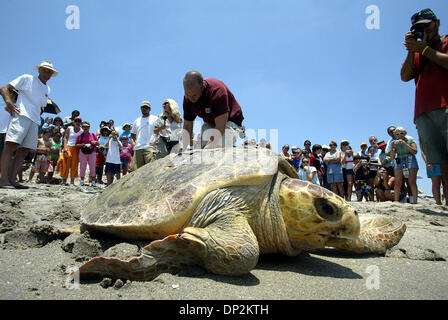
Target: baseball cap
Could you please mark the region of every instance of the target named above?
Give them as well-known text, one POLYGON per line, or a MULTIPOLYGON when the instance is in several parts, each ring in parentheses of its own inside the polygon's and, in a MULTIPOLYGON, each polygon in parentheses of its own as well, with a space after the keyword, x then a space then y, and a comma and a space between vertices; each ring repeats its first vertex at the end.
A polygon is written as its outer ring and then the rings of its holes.
POLYGON ((150 108, 151 104, 150 106, 150 102, 145 100, 145 102, 144 100, 141 104, 141 108, 143 106, 150 108))
POLYGON ((387 146, 387 143, 383 142, 384 143, 380 143, 377 148, 378 149, 383 148, 381 147, 387 146))
POLYGON ((324 149, 328 150, 331 148, 329 146, 324 144, 323 146, 322 144, 322 149, 324 149))
POLYGON ((349 141, 344 139, 344 140, 341 141, 340 144, 345 144, 343 143, 349 144, 349 141))
POLYGON ((433 11, 431 9, 427 8, 428 9, 424 9, 419 12, 415 13, 411 18, 412 27, 411 28, 411 32, 414 28, 418 24, 430 23, 432 21, 437 20, 437 18, 433 11))
POLYGON ((365 146, 369 145, 365 142, 362 142, 360 146, 367 145, 365 146))

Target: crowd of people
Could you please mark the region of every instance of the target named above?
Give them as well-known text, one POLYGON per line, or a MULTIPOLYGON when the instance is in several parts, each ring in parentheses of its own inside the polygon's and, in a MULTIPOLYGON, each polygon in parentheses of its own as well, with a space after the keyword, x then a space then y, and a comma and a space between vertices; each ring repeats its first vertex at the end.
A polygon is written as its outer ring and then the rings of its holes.
MULTIPOLYGON (((413 137, 407 135, 406 128, 391 126, 386 130, 390 138, 386 141, 378 141, 377 136, 370 136, 368 142, 363 142, 354 151, 348 140, 343 140, 338 143, 330 140, 329 145, 311 144, 310 140, 305 140, 302 148, 295 146, 283 145, 281 154, 298 172, 300 179, 312 182, 328 189, 351 202, 353 191, 358 201, 397 201, 415 204, 418 200, 417 173, 419 169, 416 156, 418 151, 417 144, 413 137)), ((440 192, 441 182, 440 166, 436 164, 427 164, 427 173, 433 183, 433 194, 437 204, 441 204, 441 196, 440 192)), ((446 202, 448 189, 444 188, 443 191, 446 202)), ((425 153, 421 154, 426 163, 425 153)))

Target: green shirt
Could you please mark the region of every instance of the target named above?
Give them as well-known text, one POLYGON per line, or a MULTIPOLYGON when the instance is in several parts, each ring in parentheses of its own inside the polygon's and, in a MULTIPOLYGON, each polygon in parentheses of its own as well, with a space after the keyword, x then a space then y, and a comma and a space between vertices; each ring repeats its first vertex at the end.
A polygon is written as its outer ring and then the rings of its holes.
MULTIPOLYGON (((395 148, 397 153, 397 157, 403 157, 407 156, 412 155, 412 153, 408 148, 407 146, 400 144, 395 144, 394 148, 395 148)), ((404 141, 409 145, 411 145, 416 142, 415 141, 411 136, 405 136, 404 141)))

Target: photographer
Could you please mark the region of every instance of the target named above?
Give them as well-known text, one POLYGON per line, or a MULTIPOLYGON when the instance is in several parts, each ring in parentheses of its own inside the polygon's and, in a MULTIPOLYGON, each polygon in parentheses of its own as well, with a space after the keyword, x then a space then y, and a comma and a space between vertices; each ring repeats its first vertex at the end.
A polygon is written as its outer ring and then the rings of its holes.
POLYGON ((106 164, 105 171, 107 179, 106 187, 113 183, 114 175, 115 175, 118 181, 120 179, 121 167, 120 152, 122 145, 118 138, 118 134, 115 130, 110 135, 106 144, 106 148, 108 148, 106 159, 106 164))
POLYGON ((182 127, 181 126, 183 120, 180 113, 178 105, 174 100, 170 99, 166 99, 163 103, 163 113, 160 115, 155 123, 154 133, 157 134, 157 141, 156 148, 159 152, 158 153, 157 158, 162 158, 169 154, 174 146, 176 146, 179 142, 179 138, 181 134, 182 127))
POLYGON ((401 80, 407 82, 414 79, 416 85, 414 119, 422 146, 429 164, 440 164, 443 182, 448 184, 448 98, 448 36, 442 37, 439 33, 440 21, 431 9, 425 9, 412 16, 411 20, 412 24, 411 31, 406 33, 404 45, 408 53, 401 69, 401 80))
POLYGON ((347 201, 351 201, 351 200, 353 185, 354 172, 353 169, 355 165, 354 160, 353 151, 351 147, 347 146, 341 163, 345 164, 345 171, 347 183, 347 194, 346 199, 347 201))
POLYGON ((381 167, 378 172, 374 180, 374 185, 376 188, 376 196, 378 202, 390 201, 394 201, 394 189, 395 179, 392 175, 391 177, 385 167, 381 167))
POLYGON ((355 176, 355 189, 358 202, 362 201, 363 197, 368 201, 374 201, 373 188, 368 183, 369 176, 370 172, 368 160, 368 157, 356 155, 354 158, 355 165, 353 169, 355 176))

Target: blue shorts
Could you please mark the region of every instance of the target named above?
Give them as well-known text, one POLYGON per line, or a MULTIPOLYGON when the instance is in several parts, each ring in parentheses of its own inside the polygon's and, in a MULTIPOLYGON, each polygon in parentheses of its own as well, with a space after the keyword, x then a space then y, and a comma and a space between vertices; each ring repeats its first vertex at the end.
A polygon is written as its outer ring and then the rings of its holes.
POLYGON ((341 173, 337 173, 335 174, 327 174, 327 182, 331 184, 332 183, 343 183, 344 181, 343 174, 341 173))
POLYGON ((427 167, 427 177, 429 178, 437 176, 442 176, 440 166, 439 164, 432 164, 432 170, 429 170, 427 167))
POLYGON ((105 173, 111 172, 113 174, 120 173, 121 171, 121 165, 119 164, 110 163, 106 162, 105 171, 105 173))
POLYGON ((130 160, 128 159, 125 160, 124 158, 122 161, 121 159, 121 166, 124 168, 128 168, 128 167, 130 160))
POLYGON ((403 164, 406 164, 407 169, 408 168, 412 168, 419 169, 419 167, 415 155, 408 155, 410 156, 398 157, 396 160, 394 169, 398 169, 402 170, 403 168, 403 164))

